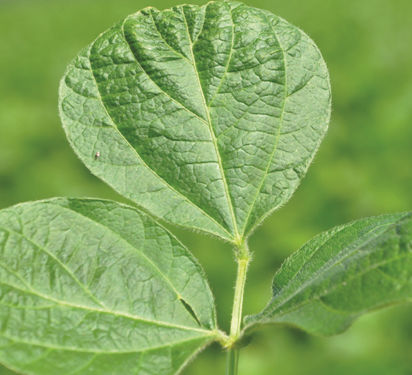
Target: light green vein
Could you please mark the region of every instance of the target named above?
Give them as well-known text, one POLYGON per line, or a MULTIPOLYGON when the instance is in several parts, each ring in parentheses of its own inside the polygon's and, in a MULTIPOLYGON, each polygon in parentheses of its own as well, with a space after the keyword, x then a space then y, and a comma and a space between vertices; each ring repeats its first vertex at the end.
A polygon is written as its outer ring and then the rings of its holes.
MULTIPOLYGON (((382 266, 387 265, 393 262, 409 257, 409 253, 404 255, 395 257, 390 259, 386 259, 382 262, 376 263, 369 267, 364 269, 363 271, 341 282, 334 284, 332 288, 309 299, 301 302, 294 306, 290 308, 275 314, 275 317, 281 317, 297 310, 306 305, 311 303, 316 300, 323 298, 335 290, 349 282, 353 280, 357 279, 370 272, 375 270, 382 266)), ((396 303, 396 301, 411 301, 412 298, 408 297, 400 297, 389 303, 396 303)), ((371 307, 362 310, 356 313, 357 315, 374 308, 375 307, 371 307)), ((348 316, 349 315, 354 313, 348 312, 348 316)), ((263 318, 267 318, 266 313, 263 318)))
MULTIPOLYGON (((182 294, 177 290, 173 284, 172 280, 164 273, 161 270, 142 250, 136 247, 125 238, 111 228, 89 217, 84 215, 78 211, 62 206, 49 203, 55 207, 74 214, 79 216, 85 220, 111 233, 115 237, 124 242, 131 247, 132 252, 137 252, 139 256, 143 258, 148 264, 166 283, 169 288, 173 291, 176 296, 178 300, 184 299, 186 303, 188 303, 195 312, 198 312, 194 306, 190 305, 190 301, 186 300, 182 294)), ((193 321, 197 323, 195 319, 189 314, 188 314, 193 321)), ((186 282, 189 283, 190 279, 186 282)))
MULTIPOLYGON (((129 350, 101 350, 82 348, 75 347, 54 345, 33 341, 26 340, 19 338, 12 337, 4 334, 5 333, 0 333, 0 337, 2 337, 11 341, 27 345, 31 345, 54 350, 76 352, 84 353, 107 354, 127 354, 144 353, 157 350, 175 346, 185 343, 193 341, 197 341, 203 338, 206 339, 206 336, 196 336, 188 338, 181 340, 177 340, 166 344, 149 347, 144 348, 140 350, 139 349, 129 350)), ((211 341, 209 338, 209 342, 211 341)))
POLYGON ((153 8, 150 8, 148 12, 150 15, 152 19, 153 23, 158 34, 168 48, 175 54, 189 62, 191 64, 192 64, 190 60, 185 56, 181 53, 174 49, 168 42, 160 31, 160 30, 154 18, 153 13, 153 8))
POLYGON ((199 89, 202 99, 204 108, 207 118, 207 123, 213 143, 218 161, 219 168, 221 175, 230 214, 234 231, 234 241, 237 242, 240 240, 236 217, 235 216, 232 198, 230 194, 228 185, 219 149, 216 136, 214 130, 211 119, 209 110, 204 93, 199 75, 198 73, 196 61, 193 50, 193 44, 191 40, 190 33, 186 17, 182 8, 180 8, 185 24, 191 57, 193 62, 193 69, 198 83, 199 89))
POLYGON ((287 95, 287 66, 286 62, 285 51, 273 27, 272 22, 271 23, 263 12, 267 22, 270 26, 277 41, 281 51, 282 55, 282 60, 284 68, 284 93, 283 104, 281 110, 281 114, 279 120, 279 125, 274 144, 273 150, 270 156, 266 167, 260 183, 256 192, 255 196, 249 209, 244 221, 244 225, 242 229, 242 235, 245 235, 245 231, 252 213, 257 200, 268 175, 271 166, 275 155, 278 148, 278 143, 280 138, 281 132, 283 126, 283 122, 286 105, 287 95))
MULTIPOLYGON (((185 201, 191 206, 199 210, 201 214, 207 218, 220 228, 220 229, 229 236, 225 239, 231 239, 232 236, 229 231, 201 208, 187 197, 177 190, 165 180, 161 177, 151 168, 147 164, 142 157, 138 154, 136 150, 123 135, 119 130, 114 120, 109 113, 101 96, 97 82, 93 70, 90 66, 91 77, 94 81, 97 91, 98 98, 101 103, 104 110, 108 117, 111 121, 115 130, 118 134, 130 148, 131 148, 138 159, 142 164, 145 167, 168 188, 185 201)), ((128 44, 126 37, 125 37, 123 28, 124 22, 129 18, 126 18, 122 24, 121 29, 123 33, 123 37, 127 44, 128 44)), ((183 106, 178 102, 169 96, 172 100, 181 106, 182 108, 187 110, 187 108, 183 106)), ((210 232, 222 238, 221 234, 215 232, 211 230, 210 232)), ((90 59, 90 52, 91 46, 88 52, 89 63, 91 66, 90 59)), ((206 122, 195 114, 191 112, 195 117, 196 115, 200 121, 206 122)), ((140 65, 136 58, 135 59, 137 64, 140 65)), ((163 91, 161 91, 166 95, 169 95, 163 91)), ((130 48, 132 54, 134 53, 130 48)), ((145 71, 141 68, 143 73, 145 71)), ((159 87, 160 91, 162 89, 159 87)), ((155 82, 152 83, 156 84, 155 82)))
POLYGON ((91 300, 101 307, 106 308, 106 306, 94 296, 90 290, 82 283, 80 281, 66 265, 52 253, 45 248, 34 242, 33 240, 22 233, 17 232, 8 228, 0 227, 0 229, 12 234, 19 236, 27 241, 36 248, 43 252, 49 257, 54 260, 54 261, 60 268, 64 270, 69 277, 76 283, 91 300))
MULTIPOLYGON (((381 227, 387 226, 384 232, 375 234, 377 235, 365 239, 362 243, 355 247, 355 249, 342 257, 339 257, 340 254, 352 246, 353 246, 353 243, 347 246, 335 256, 339 258, 331 262, 327 267, 323 267, 316 272, 313 277, 307 280, 302 284, 300 285, 298 289, 284 300, 279 303, 271 308, 262 315, 266 317, 274 311, 284 305, 303 290, 315 282, 320 276, 334 267, 340 264, 345 260, 349 258, 353 255, 358 252, 363 248, 369 243, 378 237, 390 230, 395 226, 407 216, 407 214, 395 222, 390 224, 385 224, 375 227, 363 235, 366 236, 375 231, 381 227)), ((322 246, 317 249, 314 253, 317 253, 324 245, 335 237, 338 232, 337 232, 325 242, 322 246)), ((340 283, 335 284, 337 288, 342 285, 342 283, 350 281, 352 279, 347 279, 340 283)), ((353 278, 357 277, 368 271, 366 268, 366 271, 356 275, 353 278)), ((369 252, 364 255, 366 256, 370 254, 369 252)), ((336 288, 327 291, 328 293, 336 288)), ((279 296, 275 296, 274 299, 278 297, 279 296)), ((270 301, 269 305, 272 303, 270 301)))
POLYGON ((162 327, 179 329, 180 330, 198 332, 203 334, 206 336, 212 337, 216 335, 216 332, 204 329, 192 327, 189 327, 171 323, 161 321, 157 321, 122 312, 91 307, 60 300, 47 295, 41 293, 31 288, 27 290, 17 286, 0 280, 0 284, 24 293, 33 295, 46 300, 54 302, 59 306, 82 310, 90 312, 97 313, 112 315, 114 316, 141 322, 151 325, 161 326, 162 327))
MULTIPOLYGON (((233 18, 232 10, 230 8, 230 13, 232 26, 231 31, 231 44, 229 54, 225 68, 225 70, 220 81, 215 93, 209 102, 208 108, 210 111, 210 107, 211 107, 214 100, 217 96, 218 95, 223 84, 227 76, 230 64, 232 59, 234 43, 235 35, 234 25, 233 18)), ((195 44, 194 42, 193 45, 195 44)))

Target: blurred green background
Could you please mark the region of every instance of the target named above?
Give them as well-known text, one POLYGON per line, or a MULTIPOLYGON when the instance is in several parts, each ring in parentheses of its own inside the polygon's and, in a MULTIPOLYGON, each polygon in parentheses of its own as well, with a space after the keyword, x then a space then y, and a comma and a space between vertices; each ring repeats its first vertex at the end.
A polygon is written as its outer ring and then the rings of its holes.
MULTIPOLYGON (((252 313, 263 307, 269 298, 271 278, 283 259, 317 233, 332 226, 364 216, 412 209, 412 2, 407 0, 250 0, 248 4, 268 9, 304 29, 318 44, 330 69, 334 102, 330 130, 307 176, 291 201, 268 219, 256 232, 251 241, 251 247, 255 252, 255 260, 251 267, 245 302, 245 314, 252 313)), ((92 176, 70 150, 60 125, 57 113, 57 85, 66 65, 80 49, 117 20, 147 5, 163 8, 180 3, 174 0, 141 1, 137 0, 0 0, 0 208, 24 201, 56 196, 93 196, 123 200, 101 182, 92 176)), ((258 334, 249 346, 241 352, 240 375, 301 375, 412 375, 412 305, 403 305, 374 313, 362 318, 346 333, 332 338, 313 337, 291 328, 273 326, 258 334)), ((206 237, 177 229, 178 234, 204 265, 216 297, 221 327, 227 329, 229 323, 235 271, 230 247, 206 237)), ((209 348, 184 371, 188 375, 224 374, 225 358, 216 344, 209 348)), ((11 374, 5 369, 0 369, 0 375, 11 374)))

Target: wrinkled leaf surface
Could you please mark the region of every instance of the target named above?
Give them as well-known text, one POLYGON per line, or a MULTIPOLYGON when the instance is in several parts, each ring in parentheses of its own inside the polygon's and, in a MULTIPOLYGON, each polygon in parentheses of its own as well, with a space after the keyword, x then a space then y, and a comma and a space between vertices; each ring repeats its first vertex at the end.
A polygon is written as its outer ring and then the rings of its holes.
POLYGON ((327 69, 319 51, 311 39, 299 29, 271 13, 236 2, 209 2, 203 6, 185 5, 162 11, 149 7, 129 16, 102 34, 79 54, 69 66, 61 82, 60 93, 60 114, 68 138, 76 153, 90 170, 120 193, 154 215, 172 223, 211 233, 226 240, 238 242, 249 234, 263 218, 290 198, 306 171, 326 131, 330 113, 330 89, 327 69))
POLYGON ((161 226, 133 208, 109 201, 64 198, 24 204, 0 211, 0 363, 25 374, 48 375, 142 374, 165 375, 177 373, 196 352, 216 338, 216 324, 213 298, 202 269, 185 247, 161 226))

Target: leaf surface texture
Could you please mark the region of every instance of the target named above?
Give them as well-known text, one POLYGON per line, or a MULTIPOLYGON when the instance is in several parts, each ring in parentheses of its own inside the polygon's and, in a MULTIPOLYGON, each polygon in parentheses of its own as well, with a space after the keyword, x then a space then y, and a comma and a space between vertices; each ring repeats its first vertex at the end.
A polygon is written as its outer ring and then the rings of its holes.
POLYGON ((162 11, 149 7, 131 15, 102 34, 78 55, 69 66, 60 86, 60 114, 68 138, 76 153, 90 170, 120 193, 157 217, 172 223, 210 233, 232 242, 247 237, 265 216, 286 202, 294 192, 307 169, 326 131, 330 113, 330 89, 327 69, 319 51, 311 39, 300 30, 271 13, 235 2, 209 2, 205 6, 185 5, 162 11))
POLYGON ((24 204, 0 211, 0 361, 9 367, 25 374, 51 375, 98 374, 144 374, 163 375, 176 374, 196 352, 216 338, 217 331, 213 297, 202 269, 187 249, 162 227, 150 218, 133 208, 110 201, 59 198, 51 200, 24 204))
POLYGON ((246 317, 246 321, 249 326, 268 323, 286 323, 294 325, 312 333, 327 335, 335 334, 345 330, 358 316, 373 309, 396 303, 412 300, 412 213, 379 216, 358 220, 345 225, 336 227, 315 237, 287 259, 276 274, 273 281, 273 298, 260 314, 246 317))

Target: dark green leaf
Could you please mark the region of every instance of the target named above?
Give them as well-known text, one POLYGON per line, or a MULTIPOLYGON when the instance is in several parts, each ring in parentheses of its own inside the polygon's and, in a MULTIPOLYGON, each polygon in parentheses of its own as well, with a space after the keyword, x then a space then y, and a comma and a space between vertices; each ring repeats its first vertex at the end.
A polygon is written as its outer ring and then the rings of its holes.
POLYGON ((120 193, 156 216, 172 223, 208 232, 230 241, 238 243, 250 234, 263 218, 288 200, 295 190, 306 171, 326 131, 330 113, 330 90, 327 69, 319 51, 311 39, 300 30, 271 13, 235 2, 211 2, 204 6, 185 5, 162 11, 150 7, 133 14, 102 34, 69 65, 60 87, 60 114, 68 138, 76 153, 90 170, 120 193))
POLYGON ((359 315, 376 308, 395 303, 412 300, 412 213, 387 215, 358 220, 346 225, 336 227, 315 237, 285 261, 280 270, 276 273, 273 283, 273 297, 269 304, 260 314, 245 318, 250 329, 254 324, 275 323, 289 323, 312 333, 329 335, 338 333, 346 329, 359 315))
POLYGON ((27 203, 0 211, 0 363, 25 374, 51 375, 138 374, 168 375, 177 373, 193 355, 219 335, 216 326, 213 298, 203 272, 188 250, 160 225, 133 208, 108 201, 80 199, 55 199, 41 202, 27 203))

